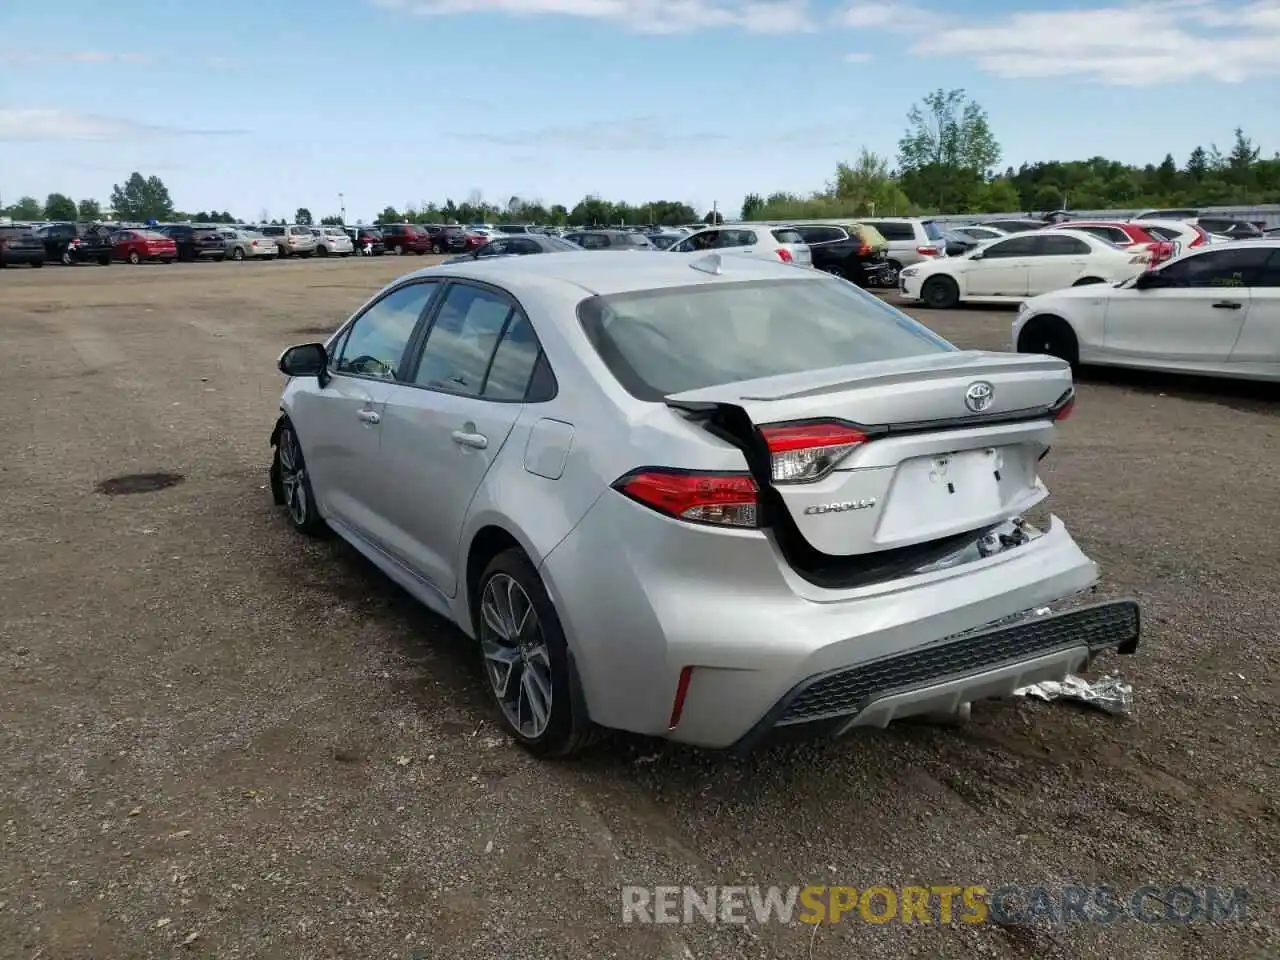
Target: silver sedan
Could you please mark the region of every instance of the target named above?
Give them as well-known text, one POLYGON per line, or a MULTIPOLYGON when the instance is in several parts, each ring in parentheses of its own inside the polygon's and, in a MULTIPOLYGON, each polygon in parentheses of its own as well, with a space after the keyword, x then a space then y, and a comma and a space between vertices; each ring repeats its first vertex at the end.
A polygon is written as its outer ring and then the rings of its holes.
POLYGON ((573 754, 602 726, 742 752, 782 729, 830 734, 920 713, 964 713, 970 702, 1079 670, 1103 649, 1133 652, 1139 616, 1134 601, 1083 604, 1074 597, 1094 585, 1099 573, 1056 517, 1040 530, 1021 517, 1048 495, 1036 472, 1075 396, 1069 366, 1057 358, 960 351, 903 314, 841 279, 783 264, 715 254, 615 257, 567 253, 440 265, 402 277, 371 298, 326 342, 292 346, 278 361, 288 380, 273 433, 272 491, 299 532, 336 531, 397 583, 478 643, 497 714, 516 741, 545 757, 573 754))
POLYGON ((275 240, 253 230, 225 228, 219 231, 226 244, 226 258, 238 261, 250 259, 271 259, 278 256, 279 251, 275 240))

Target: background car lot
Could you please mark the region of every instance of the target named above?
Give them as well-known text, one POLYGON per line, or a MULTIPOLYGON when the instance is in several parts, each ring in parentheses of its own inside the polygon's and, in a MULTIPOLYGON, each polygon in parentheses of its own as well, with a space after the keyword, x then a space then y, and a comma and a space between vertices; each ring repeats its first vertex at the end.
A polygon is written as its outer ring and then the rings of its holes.
MULTIPOLYGON (((1019 957, 1260 955, 1280 934, 1264 885, 1280 852, 1274 737, 1280 705, 1273 651, 1280 573, 1274 543, 1280 508, 1270 483, 1278 409, 1261 388, 1127 375, 1083 377, 1077 411, 1044 464, 1053 507, 1102 566, 1105 590, 1142 598, 1147 634, 1137 658, 1112 660, 1136 686, 1137 712, 1129 721, 1034 702, 979 705, 968 729, 906 726, 826 744, 772 749, 739 764, 712 754, 615 737, 582 764, 549 768, 507 743, 488 710, 473 651, 339 543, 300 544, 266 491, 267 431, 282 387, 274 359, 285 345, 322 338, 384 281, 431 258, 209 268, 196 264, 151 271, 141 287, 128 270, 10 271, 0 312, 7 334, 0 418, 10 447, 0 475, 0 516, 24 563, 6 565, 0 586, 7 622, 0 660, 6 750, 0 756, 0 942, 24 957, 167 955, 194 931, 193 956, 448 955, 674 957, 901 957, 1019 957), (619 928, 619 883, 1103 882, 1136 887, 1152 878, 1251 885, 1259 895, 1252 922, 1208 930, 1186 926, 879 928, 619 928), (158 493, 104 497, 94 486, 119 474, 182 473, 184 481, 158 493)), ((1013 311, 913 312, 962 347, 1006 348, 1013 311)))

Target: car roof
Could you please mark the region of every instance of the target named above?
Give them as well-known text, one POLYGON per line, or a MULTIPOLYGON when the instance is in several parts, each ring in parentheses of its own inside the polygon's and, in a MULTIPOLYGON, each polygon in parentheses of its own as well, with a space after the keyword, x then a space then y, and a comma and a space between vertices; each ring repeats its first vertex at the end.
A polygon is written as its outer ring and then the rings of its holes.
POLYGON ((604 295, 693 285, 701 283, 780 279, 826 279, 822 273, 802 269, 786 263, 733 255, 720 256, 721 274, 695 269, 693 264, 718 255, 705 253, 683 254, 641 251, 614 256, 588 251, 567 251, 545 256, 517 257, 492 261, 476 260, 440 267, 428 267, 414 273, 413 277, 430 277, 442 274, 491 282, 506 288, 518 297, 524 289, 531 293, 546 292, 549 287, 574 287, 585 293, 604 295))

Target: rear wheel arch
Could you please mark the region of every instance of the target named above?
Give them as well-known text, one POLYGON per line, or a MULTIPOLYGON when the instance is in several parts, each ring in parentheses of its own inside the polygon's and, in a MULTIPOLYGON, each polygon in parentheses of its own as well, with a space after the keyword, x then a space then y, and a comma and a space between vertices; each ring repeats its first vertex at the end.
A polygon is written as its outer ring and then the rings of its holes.
POLYGON ((466 592, 462 598, 461 611, 467 619, 467 623, 461 625, 470 636, 476 636, 475 614, 479 596, 479 581, 485 570, 494 558, 508 550, 518 549, 528 557, 529 553, 524 544, 506 528, 491 523, 479 529, 472 538, 467 552, 464 577, 460 586, 466 592))
POLYGON ((1019 333, 1017 347, 1018 353, 1035 353, 1051 355, 1067 361, 1074 369, 1079 363, 1079 342, 1073 327, 1065 318, 1055 314, 1043 314, 1030 318, 1019 333))

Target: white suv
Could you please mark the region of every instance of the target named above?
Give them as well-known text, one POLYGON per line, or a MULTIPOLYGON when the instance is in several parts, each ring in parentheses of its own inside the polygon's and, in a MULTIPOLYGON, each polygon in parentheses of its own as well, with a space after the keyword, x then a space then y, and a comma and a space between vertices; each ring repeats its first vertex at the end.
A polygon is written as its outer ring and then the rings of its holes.
POLYGON ((793 227, 764 224, 738 223, 715 226, 699 231, 667 248, 669 252, 685 253, 694 252, 715 252, 749 256, 811 267, 812 260, 809 248, 801 236, 793 227))

